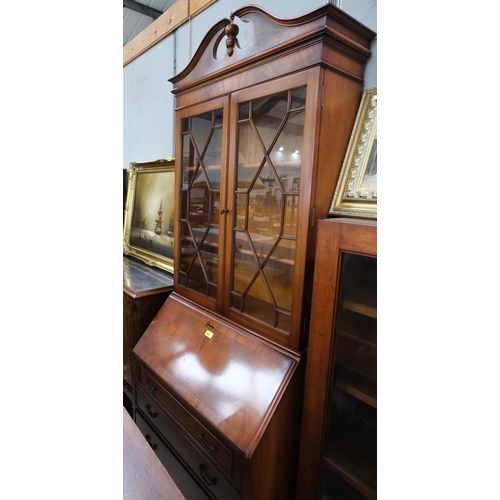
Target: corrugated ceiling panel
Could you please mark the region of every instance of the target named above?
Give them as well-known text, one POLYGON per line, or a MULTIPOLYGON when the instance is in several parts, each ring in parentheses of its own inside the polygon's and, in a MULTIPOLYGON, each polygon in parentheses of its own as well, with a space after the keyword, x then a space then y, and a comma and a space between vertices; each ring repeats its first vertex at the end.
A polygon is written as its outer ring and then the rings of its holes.
MULTIPOLYGON (((153 22, 153 18, 148 16, 124 7, 123 10, 123 47, 134 38, 153 22)), ((175 0, 143 0, 141 1, 135 0, 136 2, 149 7, 160 12, 164 12, 177 1, 175 0)))

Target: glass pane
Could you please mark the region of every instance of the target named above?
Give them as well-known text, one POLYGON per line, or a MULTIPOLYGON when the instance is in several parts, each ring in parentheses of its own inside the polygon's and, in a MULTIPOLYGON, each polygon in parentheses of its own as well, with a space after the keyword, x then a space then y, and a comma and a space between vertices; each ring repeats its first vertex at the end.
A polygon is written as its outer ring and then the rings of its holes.
POLYGON ((247 102, 248 103, 244 103, 239 106, 239 120, 244 120, 249 118, 249 103, 247 102))
POLYGON ((377 259, 349 253, 343 253, 341 263, 341 274, 337 309, 337 319, 334 332, 335 364, 332 387, 334 388, 330 403, 331 408, 325 457, 331 462, 345 470, 364 486, 376 492, 377 486, 377 332, 376 281, 377 259))
POLYGON ((185 135, 182 140, 182 188, 187 190, 194 174, 198 161, 198 157, 191 143, 189 135, 185 135))
POLYGON ((180 247, 181 255, 181 262, 179 268, 181 272, 186 272, 191 264, 193 259, 196 254, 196 251, 193 239, 191 236, 188 226, 186 222, 180 222, 181 241, 181 249, 180 247))
POLYGON ((264 152, 252 127, 249 122, 238 124, 238 158, 237 181, 239 190, 247 190, 256 177, 260 167, 264 158, 264 152))
POLYGON ((187 271, 187 286, 191 289, 195 290, 202 294, 206 294, 208 289, 206 277, 198 254, 195 254, 195 257, 192 262, 191 265, 187 271))
POLYGON ((296 237, 297 228, 298 208, 298 196, 290 195, 285 197, 285 210, 284 219, 283 234, 292 237, 296 237))
POLYGON ((183 120, 182 129, 190 132, 183 137, 183 187, 186 191, 181 191, 181 218, 188 221, 180 228, 184 235, 184 240, 181 244, 180 284, 216 300, 218 277, 218 226, 220 210, 220 194, 222 139, 222 109, 187 118, 188 127, 183 120))
POLYGON ((241 296, 236 294, 237 293, 232 292, 231 296, 232 300, 232 302, 231 306, 241 312, 242 305, 242 301, 241 296))
POLYGON ((277 328, 286 332, 290 331, 290 314, 285 314, 279 311, 278 312, 278 319, 277 328))
POLYGON ((291 306, 293 277, 295 250, 295 240, 281 240, 264 267, 264 274, 272 291, 273 297, 279 308, 291 311, 291 306))
POLYGON ((242 306, 244 314, 252 315, 274 327, 289 331, 298 211, 301 169, 301 153, 304 128, 304 112, 306 88, 254 100, 239 106, 238 143, 237 190, 235 194, 237 218, 234 234, 234 260, 235 264, 234 289, 242 293, 242 306), (244 273, 239 259, 248 264, 244 273))
POLYGON ((191 118, 191 132, 196 147, 199 154, 202 155, 205 148, 208 137, 212 129, 212 112, 211 112, 200 115, 191 118))
POLYGON ((323 476, 323 480, 321 496, 321 500, 366 500, 366 497, 351 486, 343 481, 331 471, 326 468, 323 476))
POLYGON ((271 296, 271 293, 268 287, 268 283, 259 273, 256 278, 251 284, 246 295, 250 297, 256 298, 264 302, 272 304, 274 303, 271 296))
POLYGON ((305 107, 306 97, 306 87, 292 91, 292 100, 291 109, 301 108, 305 107))
POLYGON ((252 119, 255 125, 266 150, 269 149, 283 120, 287 113, 288 97, 288 92, 282 94, 253 101, 252 108, 252 119))
POLYGON ((218 192, 212 192, 211 195, 211 203, 212 211, 211 224, 215 225, 219 225, 220 205, 220 193, 218 192))
MULTIPOLYGON (((262 296, 247 295, 244 300, 243 312, 261 321, 274 327, 276 326, 275 322, 276 312, 274 305, 270 302, 263 300, 262 296)), ((256 285, 255 293, 262 288, 256 285)))
POLYGON ((207 274, 207 279, 209 283, 218 284, 218 259, 216 253, 215 256, 210 252, 202 251, 200 252, 204 269, 207 274))
POLYGON ((292 191, 293 178, 300 178, 301 172, 301 161, 302 141, 304 125, 304 112, 298 112, 289 116, 283 129, 279 136, 277 141, 271 152, 270 157, 280 180, 283 191, 292 191))
POLYGON ((235 226, 236 228, 244 230, 246 227, 246 211, 248 195, 244 194, 237 194, 236 197, 236 212, 237 214, 235 226))
POLYGON ((218 126, 222 127, 223 119, 223 111, 221 110, 217 110, 215 111, 214 112, 214 127, 218 127, 218 126))
MULTIPOLYGON (((217 246, 218 238, 218 228, 213 228, 209 229, 201 247, 201 249, 207 257, 211 262, 210 266, 218 266, 218 244, 217 246)), ((213 281, 215 283, 217 282, 213 281)))
MULTIPOLYGON (((252 213, 249 222, 249 230, 257 235, 264 235, 269 237, 274 241, 270 244, 274 244, 281 231, 282 219, 282 194, 279 183, 274 174, 274 169, 266 162, 259 177, 260 184, 256 187, 264 186, 264 189, 256 189, 252 190, 252 194, 260 202, 252 213)), ((271 241, 272 240, 268 240, 268 245, 271 241)))
POLYGON ((190 191, 191 194, 190 199, 189 219, 192 223, 192 227, 206 227, 209 222, 210 213, 209 208, 209 193, 208 189, 201 187, 193 188, 190 191))
POLYGON ((238 233, 238 246, 241 247, 236 249, 236 254, 234 264, 233 289, 241 293, 246 292, 250 284, 257 274, 259 267, 253 255, 244 249, 242 241, 244 237, 244 233, 238 233))
POLYGON ((180 219, 187 219, 189 210, 188 212, 189 201, 188 203, 189 197, 189 192, 187 191, 181 191, 181 199, 180 204, 181 202, 180 213, 180 219))
POLYGON ((209 230, 202 225, 197 226, 191 225, 190 224, 195 241, 197 251, 200 247, 200 245, 203 241, 208 231, 209 230))
POLYGON ((208 179, 210 188, 216 190, 220 190, 221 166, 221 156, 222 152, 221 148, 222 142, 222 129, 215 129, 211 137, 208 146, 203 156, 203 163, 206 175, 208 179))
POLYGON ((201 162, 198 162, 197 167, 194 173, 192 181, 191 186, 195 188, 200 186, 204 188, 206 187, 208 188, 207 182, 201 162))

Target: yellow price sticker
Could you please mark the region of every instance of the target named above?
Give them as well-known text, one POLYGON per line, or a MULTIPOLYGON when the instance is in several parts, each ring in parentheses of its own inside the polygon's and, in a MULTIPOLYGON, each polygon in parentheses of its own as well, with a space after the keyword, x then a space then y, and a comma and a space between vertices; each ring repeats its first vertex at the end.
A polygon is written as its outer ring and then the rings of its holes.
POLYGON ((210 330, 206 330, 205 335, 207 337, 211 339, 212 338, 214 334, 210 330))

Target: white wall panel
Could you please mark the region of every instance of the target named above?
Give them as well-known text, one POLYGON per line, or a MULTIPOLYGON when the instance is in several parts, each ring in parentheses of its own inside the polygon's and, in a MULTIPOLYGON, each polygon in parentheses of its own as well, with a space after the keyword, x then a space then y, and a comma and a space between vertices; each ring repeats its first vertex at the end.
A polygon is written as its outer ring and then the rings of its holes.
MULTIPOLYGON (((291 18, 306 14, 324 5, 325 0, 289 0, 285 2, 278 0, 256 2, 228 0, 218 0, 183 25, 123 68, 124 88, 124 143, 123 168, 127 168, 131 161, 144 162, 175 155, 174 126, 174 102, 171 83, 167 80, 185 68, 196 51, 209 29, 220 20, 229 16, 230 12, 249 4, 258 5, 276 17, 291 18)), ((376 32, 377 20, 377 0, 337 0, 337 4, 346 12, 376 32)), ((365 88, 377 86, 376 39, 372 46, 373 55, 368 63, 365 74, 365 88)))

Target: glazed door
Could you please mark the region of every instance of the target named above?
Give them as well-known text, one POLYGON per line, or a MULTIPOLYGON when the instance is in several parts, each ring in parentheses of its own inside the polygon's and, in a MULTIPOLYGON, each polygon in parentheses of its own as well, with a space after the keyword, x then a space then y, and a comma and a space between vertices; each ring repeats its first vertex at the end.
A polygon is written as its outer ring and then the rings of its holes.
POLYGON ((317 71, 288 77, 235 93, 231 98, 231 145, 228 177, 231 226, 227 241, 230 266, 226 283, 228 315, 262 332, 267 336, 285 345, 297 348, 300 331, 300 319, 302 303, 303 273, 309 222, 309 204, 314 140, 310 140, 315 124, 314 119, 317 102, 317 71))
POLYGON ((178 263, 175 275, 176 284, 180 286, 184 295, 214 310, 217 310, 222 291, 220 286, 221 270, 220 262, 223 258, 223 245, 224 239, 219 236, 225 231, 220 216, 225 197, 224 193, 226 154, 226 141, 227 99, 218 99, 205 104, 191 107, 177 112, 177 140, 176 151, 180 152, 180 157, 176 172, 180 172, 176 179, 176 205, 178 209, 178 223, 176 227, 176 258, 178 263))
POLYGON ((327 423, 322 464, 321 498, 340 498, 348 500, 376 500, 377 480, 377 279, 377 258, 346 252, 341 255, 340 287, 336 310, 337 314, 334 331, 333 353, 332 357, 333 363, 330 385, 330 406, 327 416, 327 423))

